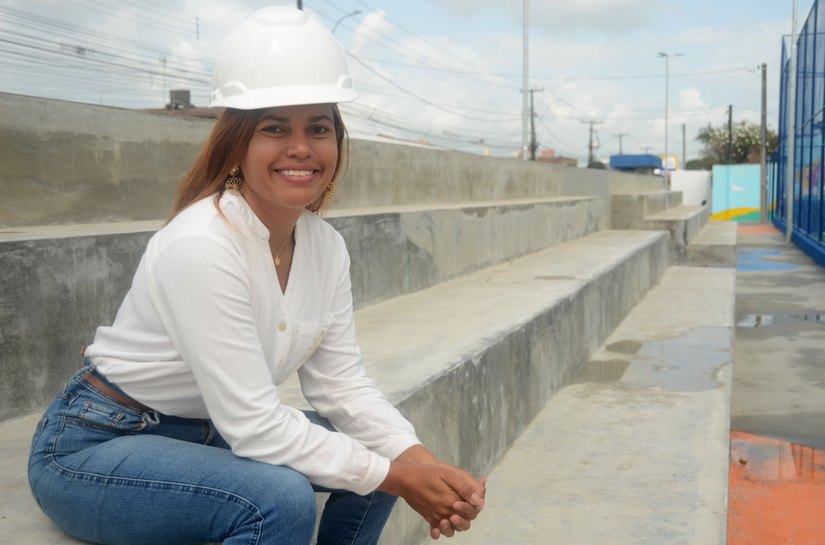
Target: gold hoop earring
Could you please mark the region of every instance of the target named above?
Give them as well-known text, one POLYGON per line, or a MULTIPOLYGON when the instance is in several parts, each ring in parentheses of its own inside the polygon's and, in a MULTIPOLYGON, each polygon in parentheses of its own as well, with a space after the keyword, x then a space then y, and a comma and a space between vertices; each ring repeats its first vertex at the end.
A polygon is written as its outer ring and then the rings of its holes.
POLYGON ((324 196, 326 200, 329 200, 333 198, 335 191, 336 180, 332 180, 324 190, 324 196))
POLYGON ((240 166, 235 164, 229 172, 229 176, 226 180, 224 186, 226 191, 234 195, 242 196, 244 191, 243 179, 239 176, 240 172, 240 166))

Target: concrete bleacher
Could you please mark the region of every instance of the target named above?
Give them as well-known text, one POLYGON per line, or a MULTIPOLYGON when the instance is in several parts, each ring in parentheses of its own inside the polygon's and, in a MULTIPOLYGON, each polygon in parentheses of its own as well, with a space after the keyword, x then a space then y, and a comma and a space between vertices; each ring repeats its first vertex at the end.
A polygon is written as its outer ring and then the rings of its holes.
MULTIPOLYGON (((350 250, 358 332, 369 374, 416 426, 422 439, 440 456, 490 480, 487 509, 471 531, 455 539, 459 543, 715 543, 725 519, 727 419, 733 291, 729 231, 707 222, 707 210, 686 212, 679 193, 659 191, 656 178, 564 168, 382 144, 353 142, 352 165, 361 159, 374 165, 350 169, 340 191, 342 199, 327 218, 344 236, 350 250), (627 537, 614 541, 596 538, 615 535, 624 520, 627 537)), ((78 362, 76 349, 88 341, 95 325, 113 316, 149 236, 160 222, 120 221, 51 226, 18 225, 0 229, 0 270, 5 270, 0 315, 4 328, 0 408, 0 528, 5 543, 16 545, 66 545, 78 542, 58 532, 36 507, 26 485, 25 466, 29 437, 42 407, 78 362)), ((403 504, 394 513, 381 542, 386 545, 412 545, 429 540, 422 520, 403 504)), ((305 404, 295 381, 282 386, 283 399, 298 406, 305 404)))

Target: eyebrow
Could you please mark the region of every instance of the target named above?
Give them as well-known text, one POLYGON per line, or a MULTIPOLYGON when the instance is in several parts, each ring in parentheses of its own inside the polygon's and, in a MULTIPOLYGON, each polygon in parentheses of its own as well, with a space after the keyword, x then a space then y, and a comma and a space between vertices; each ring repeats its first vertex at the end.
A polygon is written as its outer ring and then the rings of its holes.
MULTIPOLYGON (((290 122, 289 118, 275 116, 273 115, 266 115, 260 119, 259 123, 265 121, 273 121, 286 124, 290 122)), ((331 122, 333 122, 333 118, 328 115, 323 114, 315 116, 309 118, 309 122, 316 122, 324 120, 331 122)))

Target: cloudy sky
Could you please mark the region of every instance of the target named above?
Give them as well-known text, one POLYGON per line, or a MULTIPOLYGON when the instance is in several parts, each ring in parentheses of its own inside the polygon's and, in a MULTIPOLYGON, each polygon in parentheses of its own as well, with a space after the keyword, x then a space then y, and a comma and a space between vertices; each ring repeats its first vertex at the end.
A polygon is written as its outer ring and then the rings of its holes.
MULTIPOLYGON (((727 107, 732 104, 734 120, 759 121, 762 62, 768 66, 768 125, 777 127, 778 71, 783 36, 791 33, 792 0, 529 0, 529 88, 533 90, 538 148, 587 162, 590 122, 594 121, 595 157, 602 159, 619 152, 662 154, 665 144, 665 61, 658 52, 674 54, 669 60, 668 150, 681 155, 684 123, 688 159, 694 158, 700 149, 695 137, 700 127, 727 123, 727 107)), ((344 47, 360 99, 344 110, 352 137, 419 141, 474 153, 512 155, 522 146, 523 0, 304 0, 304 6, 331 28, 344 47)), ((170 89, 190 89, 195 105, 205 105, 210 88, 211 62, 226 31, 254 9, 268 5, 296 5, 274 0, 0 0, 0 91, 130 108, 155 108, 164 106, 170 89)), ((799 0, 800 28, 814 0, 799 0)))

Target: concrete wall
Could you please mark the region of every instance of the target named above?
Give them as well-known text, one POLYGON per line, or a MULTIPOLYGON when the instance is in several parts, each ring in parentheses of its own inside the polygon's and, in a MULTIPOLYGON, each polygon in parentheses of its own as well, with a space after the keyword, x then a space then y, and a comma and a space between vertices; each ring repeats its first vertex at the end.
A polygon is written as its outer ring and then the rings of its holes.
POLYGON ((212 125, 212 121, 181 118, 135 111, 19 96, 0 93, 0 195, 0 227, 158 219, 166 216, 170 210, 177 181, 194 158, 212 125))
MULTIPOLYGON (((194 157, 212 125, 210 121, 0 94, 0 271, 0 420, 42 406, 78 362, 78 348, 92 338, 95 326, 111 322, 148 239, 159 224, 149 221, 167 216, 177 180, 194 157)), ((330 221, 343 233, 353 254, 353 291, 359 306, 412 291, 609 226, 609 194, 658 190, 659 179, 597 170, 588 170, 383 143, 352 141, 350 167, 338 193, 330 221), (562 195, 592 196, 597 198, 557 199, 562 195), (404 212, 390 209, 396 205, 408 208, 404 212)))
MULTIPOLYGON (((178 180, 194 160, 214 121, 43 99, 0 93, 0 206, 0 227, 9 227, 163 219, 168 215, 178 180)), ((394 144, 354 140, 350 142, 350 165, 337 193, 333 208, 366 207, 571 195, 595 196, 660 189, 659 178, 583 169, 394 144)))

